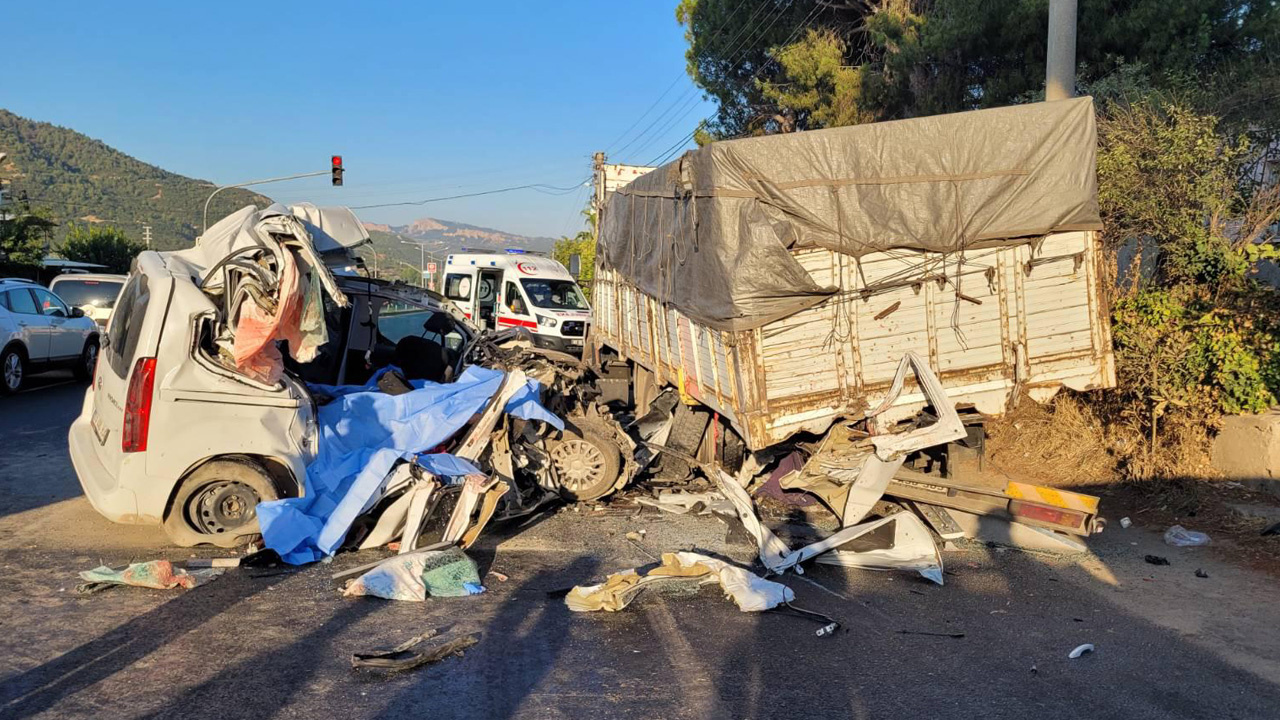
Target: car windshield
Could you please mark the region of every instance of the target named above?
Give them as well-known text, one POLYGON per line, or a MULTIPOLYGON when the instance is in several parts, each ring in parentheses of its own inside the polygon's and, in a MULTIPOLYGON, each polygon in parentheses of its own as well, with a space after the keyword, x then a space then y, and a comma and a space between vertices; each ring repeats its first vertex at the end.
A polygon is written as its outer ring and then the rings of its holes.
POLYGON ((53 292, 69 305, 75 307, 92 306, 98 308, 113 308, 123 283, 118 281, 96 280, 59 280, 52 287, 53 292))
POLYGON ((588 310, 589 306, 579 287, 573 280, 523 279, 521 281, 526 293, 534 306, 545 309, 568 310, 588 310))

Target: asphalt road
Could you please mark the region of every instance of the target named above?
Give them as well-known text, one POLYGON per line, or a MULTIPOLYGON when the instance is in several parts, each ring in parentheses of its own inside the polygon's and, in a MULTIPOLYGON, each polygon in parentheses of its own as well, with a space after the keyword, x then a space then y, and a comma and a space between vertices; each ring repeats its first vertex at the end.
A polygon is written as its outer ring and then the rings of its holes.
POLYGON ((617 614, 570 614, 553 592, 649 561, 649 555, 692 546, 747 560, 752 548, 725 542, 726 526, 714 518, 639 517, 565 510, 528 527, 490 533, 472 553, 481 565, 509 575, 506 583, 487 576, 487 594, 409 604, 342 598, 328 577, 332 571, 370 561, 370 553, 346 556, 287 575, 252 578, 237 569, 192 592, 118 589, 85 597, 75 594, 78 570, 160 557, 182 560, 193 552, 167 546, 159 530, 115 526, 98 518, 81 495, 65 449, 65 430, 79 408, 84 386, 68 383, 0 400, 0 528, 0 717, 191 718, 264 717, 464 717, 773 718, 777 717, 1120 718, 1274 718, 1280 716, 1280 628, 1276 620, 1277 581, 1225 562, 1229 548, 1179 550, 1161 545, 1157 529, 1113 529, 1092 541, 1092 555, 1067 561, 979 547, 945 554, 948 571, 944 588, 905 573, 874 573, 815 567, 802 580, 789 576, 800 605, 834 616, 845 624, 835 637, 815 637, 816 623, 776 614, 742 614, 713 587, 694 594, 647 594, 617 614), (356 672, 348 664, 352 651, 390 646, 432 627, 483 633, 481 642, 462 656, 388 679, 356 672), (1141 556, 1154 552, 1171 558, 1170 566, 1148 566, 1141 556), (1068 651, 1088 641, 1096 652, 1070 661, 1068 651), (623 537, 628 530, 648 530, 638 547, 623 537), (964 633, 957 638, 901 632, 964 633))

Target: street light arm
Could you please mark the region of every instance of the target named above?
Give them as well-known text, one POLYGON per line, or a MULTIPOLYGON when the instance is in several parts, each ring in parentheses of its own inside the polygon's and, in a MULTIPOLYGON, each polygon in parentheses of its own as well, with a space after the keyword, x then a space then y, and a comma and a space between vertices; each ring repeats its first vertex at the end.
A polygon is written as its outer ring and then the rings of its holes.
POLYGON ((312 177, 330 174, 331 171, 326 170, 265 179, 255 180, 221 186, 216 188, 208 197, 204 205, 202 216, 202 235, 207 229, 207 216, 208 208, 213 197, 223 190, 297 179, 312 177))

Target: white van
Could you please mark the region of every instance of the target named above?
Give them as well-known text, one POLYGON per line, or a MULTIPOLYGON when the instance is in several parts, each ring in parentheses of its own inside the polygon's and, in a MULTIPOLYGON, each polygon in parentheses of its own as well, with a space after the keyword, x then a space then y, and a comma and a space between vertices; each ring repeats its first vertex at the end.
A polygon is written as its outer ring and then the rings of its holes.
POLYGON ((581 354, 586 331, 591 321, 591 308, 574 278, 561 264, 550 258, 509 249, 506 253, 461 253, 448 255, 445 266, 444 295, 451 300, 476 324, 489 329, 523 328, 529 331, 536 346, 577 356, 581 354))

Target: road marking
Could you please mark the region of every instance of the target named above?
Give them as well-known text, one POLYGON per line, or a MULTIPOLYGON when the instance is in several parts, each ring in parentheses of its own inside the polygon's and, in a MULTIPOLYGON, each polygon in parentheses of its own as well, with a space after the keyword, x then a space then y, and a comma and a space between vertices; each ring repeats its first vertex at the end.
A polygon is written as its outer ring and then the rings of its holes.
POLYGON ((63 381, 43 386, 29 388, 21 391, 17 394, 24 394, 71 384, 77 382, 74 380, 65 380, 63 381))

